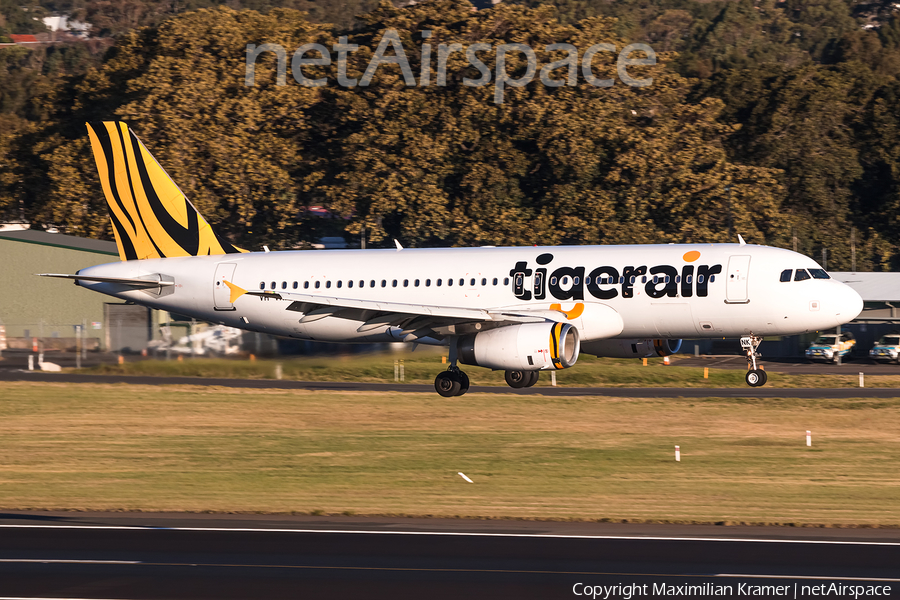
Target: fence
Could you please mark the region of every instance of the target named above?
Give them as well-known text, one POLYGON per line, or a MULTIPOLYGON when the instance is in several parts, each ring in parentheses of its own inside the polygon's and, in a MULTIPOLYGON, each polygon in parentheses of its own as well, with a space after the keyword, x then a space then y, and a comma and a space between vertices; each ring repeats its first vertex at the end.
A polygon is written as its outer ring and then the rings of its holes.
POLYGON ((60 323, 49 318, 27 323, 0 323, 0 352, 19 353, 55 352, 84 357, 89 353, 109 353, 123 355, 140 355, 159 358, 192 357, 215 357, 253 354, 257 356, 348 354, 388 349, 389 344, 339 344, 280 338, 265 334, 197 321, 171 318, 167 313, 133 305, 109 304, 104 312, 104 321, 93 321, 86 318, 79 323, 60 323))

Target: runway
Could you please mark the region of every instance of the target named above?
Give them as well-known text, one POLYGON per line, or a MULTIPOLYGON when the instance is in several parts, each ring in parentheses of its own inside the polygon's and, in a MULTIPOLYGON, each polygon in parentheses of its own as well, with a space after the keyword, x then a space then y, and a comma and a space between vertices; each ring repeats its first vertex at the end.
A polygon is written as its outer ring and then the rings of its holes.
POLYGON ((673 586, 671 595, 702 596, 698 591, 731 588, 731 596, 738 596, 738 586, 784 586, 785 594, 760 597, 802 597, 803 586, 842 585, 888 588, 888 596, 900 589, 900 530, 841 530, 587 523, 563 523, 386 518, 102 513, 8 513, 0 515, 0 597, 42 598, 514 598, 590 597, 594 586, 608 586, 606 598, 623 598, 636 587, 673 586))
MULTIPOLYGON (((868 375, 900 375, 900 365, 893 363, 880 363, 870 359, 857 357, 845 360, 840 364, 820 362, 812 362, 803 358, 793 357, 770 357, 764 356, 760 361, 768 372, 773 372, 789 374, 820 375, 856 375, 861 371, 868 375)), ((708 367, 718 369, 746 370, 747 366, 746 358, 742 356, 709 356, 693 357, 677 356, 672 364, 677 367, 698 368, 708 367)))
MULTIPOLYGON (((900 398, 900 388, 777 388, 763 387, 759 388, 741 387, 728 388, 606 387, 560 387, 538 386, 533 388, 515 389, 503 386, 473 386, 468 393, 539 395, 556 397, 575 396, 624 397, 639 398, 707 398, 711 397, 734 398, 824 398, 830 399, 867 398, 900 398)), ((122 383, 142 385, 184 385, 217 386, 232 388, 328 391, 351 391, 425 393, 434 393, 434 386, 417 384, 388 384, 357 382, 311 382, 280 380, 262 380, 186 377, 166 377, 66 374, 7 370, 0 372, 0 381, 32 381, 66 383, 122 383)))
MULTIPOLYGON (((813 362, 801 357, 780 357, 764 356, 761 362, 769 372, 793 374, 834 375, 834 374, 855 375, 862 370, 867 375, 900 375, 900 365, 875 361, 865 357, 853 357, 840 364, 813 362)), ((707 367, 717 369, 746 370, 746 358, 742 355, 703 355, 698 357, 682 354, 672 356, 672 367, 700 368, 707 367)), ((27 368, 29 354, 37 357, 33 352, 20 349, 3 350, 0 362, 0 372, 10 370, 23 370, 27 368)), ((48 351, 44 353, 46 360, 65 368, 75 368, 77 364, 75 352, 57 351, 48 351)), ((115 364, 118 358, 118 354, 90 352, 81 362, 81 367, 92 367, 104 364, 115 364)), ((146 358, 139 355, 128 356, 128 361, 159 360, 159 358, 146 358)))

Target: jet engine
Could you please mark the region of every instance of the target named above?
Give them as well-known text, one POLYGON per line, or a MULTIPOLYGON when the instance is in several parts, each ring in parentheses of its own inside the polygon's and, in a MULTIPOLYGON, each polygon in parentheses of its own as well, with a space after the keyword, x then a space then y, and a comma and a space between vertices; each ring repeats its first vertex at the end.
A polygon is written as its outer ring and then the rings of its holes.
POLYGON ((571 368, 576 362, 580 351, 579 332, 572 324, 558 323, 533 323, 505 326, 461 337, 458 343, 458 360, 464 364, 486 367, 494 370, 531 371, 571 368))
POLYGON ((607 339, 583 343, 581 349, 586 353, 601 357, 624 358, 639 358, 657 356, 665 357, 676 353, 681 349, 682 339, 607 339))

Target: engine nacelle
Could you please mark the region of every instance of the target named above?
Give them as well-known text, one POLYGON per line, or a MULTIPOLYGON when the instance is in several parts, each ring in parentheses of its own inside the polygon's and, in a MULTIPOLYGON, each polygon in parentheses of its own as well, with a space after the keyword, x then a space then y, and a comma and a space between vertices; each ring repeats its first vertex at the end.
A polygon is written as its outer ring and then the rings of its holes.
POLYGON ((607 339, 582 343, 582 348, 584 352, 600 357, 625 358, 639 358, 657 356, 665 357, 676 353, 681 349, 682 339, 607 339))
POLYGON ((486 367, 496 370, 541 370, 562 369, 570 367, 576 363, 580 350, 579 332, 575 327, 566 323, 528 323, 524 324, 504 326, 461 337, 458 343, 458 360, 464 364, 486 367))

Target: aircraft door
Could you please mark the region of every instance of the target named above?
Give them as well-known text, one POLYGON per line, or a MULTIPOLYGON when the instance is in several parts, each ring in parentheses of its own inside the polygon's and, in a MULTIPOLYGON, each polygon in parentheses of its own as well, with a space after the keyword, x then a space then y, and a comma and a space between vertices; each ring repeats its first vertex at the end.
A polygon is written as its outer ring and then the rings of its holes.
POLYGON ((728 263, 728 270, 726 276, 726 303, 749 303, 748 290, 748 278, 750 261, 751 257, 748 255, 741 255, 739 256, 731 256, 728 263))
POLYGON ((233 282, 233 278, 236 267, 236 263, 221 263, 217 265, 214 284, 214 308, 218 311, 232 311, 236 310, 234 306, 230 301, 231 290, 224 282, 226 281, 233 282))

